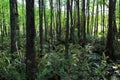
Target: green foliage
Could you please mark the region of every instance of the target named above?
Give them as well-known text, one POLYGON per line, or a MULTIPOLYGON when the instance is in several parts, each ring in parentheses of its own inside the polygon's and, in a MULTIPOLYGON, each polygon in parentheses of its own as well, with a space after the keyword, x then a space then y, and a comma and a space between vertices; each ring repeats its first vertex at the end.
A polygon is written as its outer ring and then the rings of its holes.
MULTIPOLYGON (((86 48, 83 48, 78 45, 75 45, 71 44, 69 48, 70 48, 69 59, 66 60, 64 57, 64 52, 61 52, 61 50, 56 53, 57 52, 53 51, 50 53, 46 53, 44 57, 43 57, 40 62, 39 60, 39 66, 38 64, 39 69, 39 73, 37 75, 39 80, 41 79, 44 80, 48 79, 54 76, 54 75, 58 75, 62 78, 61 79, 65 80, 69 79, 70 80, 76 80, 80 79, 87 80, 91 79, 94 80, 99 80, 101 79, 106 80, 107 78, 106 79, 107 70, 109 66, 109 64, 107 64, 106 59, 107 61, 107 57, 106 57, 103 52, 103 55, 99 55, 98 53, 92 53, 92 47, 89 45, 86 46, 86 48)), ((59 50, 60 49, 64 50, 64 46, 62 49, 62 46, 63 45, 59 46, 59 50)))
MULTIPOLYGON (((108 25, 108 13, 107 15, 108 2, 109 1, 105 0, 105 3, 103 3, 103 0, 90 0, 90 12, 92 12, 93 6, 96 10, 96 3, 98 3, 99 7, 105 5, 105 17, 104 15, 105 20, 105 24, 104 35, 102 29, 101 31, 102 25, 102 16, 100 12, 99 11, 98 17, 98 35, 94 36, 90 34, 86 34, 86 44, 84 48, 79 45, 78 42, 78 31, 77 18, 76 13, 77 15, 77 10, 75 9, 74 11, 74 8, 77 8, 77 6, 74 6, 76 4, 74 1, 73 15, 74 33, 74 45, 73 43, 69 43, 69 58, 65 60, 65 45, 66 23, 66 12, 65 14, 63 10, 61 13, 61 23, 62 31, 61 40, 65 42, 56 46, 57 45, 52 44, 52 46, 56 48, 54 50, 50 49, 49 51, 49 44, 51 37, 49 36, 50 26, 50 10, 48 6, 48 0, 46 0, 46 21, 48 36, 47 34, 48 42, 43 40, 43 55, 45 55, 41 58, 38 57, 39 53, 39 40, 40 42, 39 33, 39 10, 37 6, 35 6, 35 20, 36 32, 35 45, 37 56, 38 69, 37 78, 39 80, 46 80, 50 78, 60 77, 61 79, 62 80, 108 80, 109 74, 113 75, 115 71, 109 71, 112 70, 111 67, 116 67, 117 65, 117 69, 119 69, 119 61, 117 62, 113 62, 112 64, 108 64, 107 61, 108 56, 105 55, 105 48, 106 44, 105 42, 107 37, 106 36, 108 28, 105 26, 108 25), (93 1, 96 1, 94 7, 93 5, 93 1)), ((3 6, 3 10, 2 7, 0 9, 0 30, 2 30, 3 24, 3 14, 2 14, 4 11, 5 17, 4 15, 5 22, 7 29, 8 35, 3 37, 3 43, 2 41, 2 37, 0 36, 0 80, 26 80, 25 71, 26 71, 25 66, 26 68, 25 61, 25 54, 26 46, 25 48, 26 42, 26 35, 22 35, 23 30, 23 22, 24 24, 24 29, 25 27, 25 11, 26 13, 25 5, 23 6, 20 2, 18 5, 19 16, 20 36, 20 40, 19 38, 20 44, 20 48, 16 53, 12 54, 10 54, 10 26, 10 21, 9 16, 10 18, 9 4, 9 0, 1 0, 0 5, 3 6), (11 58, 12 55, 15 59, 13 61, 11 58), (22 13, 22 8, 24 8, 23 12, 22 13)), ((117 59, 119 59, 120 57, 120 40, 116 40, 114 43, 115 53, 117 59)), ((54 13, 53 20, 53 34, 54 38, 55 38, 56 34, 55 30, 56 26, 57 13, 55 7, 54 8, 53 13, 54 13)), ((117 0, 116 11, 116 24, 118 25, 119 23, 119 7, 118 0, 117 0)), ((66 1, 68 0, 62 0, 61 3, 61 7, 64 8, 63 6, 66 6, 66 1)), ((92 19, 91 21, 92 15, 96 18, 96 13, 94 13, 94 15, 90 13, 90 25, 91 25, 92 19)), ((57 43, 56 39, 53 39, 53 43, 57 43)), ((92 31, 91 28, 92 27, 94 28, 94 26, 90 26, 90 32, 92 31)), ((43 19, 43 27, 44 25, 45 27, 45 23, 43 19)), ((44 32, 44 26, 43 28, 43 38, 45 30, 44 32)), ((86 21, 88 17, 86 13, 86 21)), ((116 74, 120 73, 120 71, 116 70, 118 73, 116 74)), ((2 34, 2 31, 0 31, 0 35, 2 34)), ((56 4, 54 2, 54 7, 56 4)), ((81 8, 80 6, 80 10, 82 10, 81 8)), ((82 23, 81 26, 79 27, 82 27, 82 23)), ((95 9, 94 12, 96 12, 95 9)), ((82 43, 82 41, 79 42, 82 43)), ((101 9, 98 10, 100 11, 101 9)), ((82 13, 81 11, 80 14, 82 13)), ((82 33, 82 28, 81 31, 82 33)))
MULTIPOLYGON (((44 56, 40 59, 37 55, 38 71, 37 76, 38 80, 46 80, 51 78, 60 77, 61 79, 62 80, 80 80, 78 79, 87 80, 101 80, 99 79, 107 80, 108 72, 111 73, 113 73, 108 71, 112 69, 111 68, 112 66, 116 66, 117 65, 116 63, 112 64, 108 64, 106 61, 107 59, 107 55, 106 57, 103 50, 104 48, 104 44, 100 44, 103 42, 101 40, 93 38, 89 38, 92 40, 87 42, 89 43, 83 48, 79 45, 70 43, 69 46, 69 58, 67 59, 66 60, 64 56, 65 50, 65 46, 61 44, 55 47, 55 50, 48 51, 48 46, 46 45, 44 45, 44 56), (94 50, 100 51, 100 53, 98 52, 95 53, 94 50)), ((26 80, 25 75, 25 65, 24 60, 25 46, 24 48, 25 42, 23 38, 21 41, 22 42, 21 49, 17 52, 14 54, 15 60, 11 60, 11 55, 8 46, 8 50, 2 51, 0 51, 0 79, 9 80, 26 80)), ((4 43, 4 45, 8 44, 9 41, 6 41, 9 39, 6 39, 4 43)), ((38 44, 36 41, 36 47, 38 48, 38 44)), ((37 50, 37 51, 38 52, 40 50, 37 50)), ((36 40, 38 40, 37 38, 36 40)))
POLYGON ((13 61, 11 61, 11 54, 10 56, 9 51, 3 51, 5 52, 1 51, 0 54, 0 80, 25 80, 25 64, 19 60, 21 60, 22 59, 18 56, 20 55, 15 55, 18 57, 13 61))

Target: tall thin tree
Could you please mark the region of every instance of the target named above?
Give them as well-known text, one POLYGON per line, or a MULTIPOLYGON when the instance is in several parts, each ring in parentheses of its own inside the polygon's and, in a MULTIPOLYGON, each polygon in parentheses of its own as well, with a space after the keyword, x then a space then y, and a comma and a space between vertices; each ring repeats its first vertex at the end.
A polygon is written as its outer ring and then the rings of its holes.
POLYGON ((53 44, 53 18, 54 20, 53 15, 53 0, 49 0, 50 2, 50 43, 49 47, 51 48, 53 44))
POLYGON ((61 0, 58 0, 59 10, 59 32, 58 37, 59 35, 59 39, 61 39, 61 30, 62 32, 61 27, 61 0))
POLYGON ((115 13, 116 0, 109 0, 109 18, 108 22, 109 24, 107 37, 106 50, 106 55, 109 56, 110 59, 115 60, 116 59, 114 55, 114 46, 115 34, 114 29, 115 29, 114 25, 116 24, 114 24, 115 18, 114 19, 115 15, 114 17, 115 13))
POLYGON ((17 16, 18 18, 17 7, 17 0, 10 0, 10 19, 11 33, 11 53, 13 53, 17 51, 16 46, 16 33, 17 23, 17 18, 18 20, 17 16))
POLYGON ((81 30, 80 25, 80 5, 79 7, 80 3, 79 0, 77 0, 77 14, 78 16, 77 20, 78 18, 77 24, 78 22, 78 43, 80 43, 80 39, 81 35, 80 37, 81 30))
POLYGON ((86 38, 86 18, 85 5, 85 1, 87 0, 83 0, 82 3, 82 17, 83 15, 82 20, 83 24, 82 22, 83 26, 82 24, 83 28, 83 30, 82 28, 83 32, 83 42, 82 46, 84 47, 85 46, 86 38))
POLYGON ((91 29, 91 36, 93 33, 94 21, 94 15, 95 3, 96 0, 93 0, 93 2, 92 6, 93 4, 92 8, 92 12, 91 16, 92 14, 91 19, 91 27, 90 25, 91 29))
POLYGON ((45 34, 45 41, 47 41, 47 27, 48 25, 46 15, 46 2, 45 0, 43 4, 44 6, 44 11, 43 9, 44 13, 44 19, 45 31, 44 30, 45 34))
POLYGON ((73 11, 72 13, 73 9, 73 0, 71 0, 70 9, 70 19, 71 23, 70 30, 70 39, 73 44, 74 42, 74 32, 73 19, 73 11))
POLYGON ((90 6, 90 0, 87 0, 87 35, 91 34, 90 33, 89 29, 90 23, 90 9, 89 11, 90 7, 89 4, 90 6))
POLYGON ((66 25, 66 33, 65 46, 65 58, 68 59, 69 55, 68 53, 69 47, 68 43, 69 45, 69 40, 68 42, 69 38, 69 12, 70 2, 71 1, 67 0, 67 12, 66 25))
POLYGON ((40 32, 39 30, 40 42, 40 57, 42 57, 43 53, 42 55, 43 51, 43 11, 44 7, 43 2, 44 4, 43 0, 39 0, 39 28, 40 32))
POLYGON ((34 48, 35 42, 34 43, 35 35, 35 27, 34 12, 34 0, 26 0, 26 57, 25 55, 26 59, 25 61, 26 63, 26 76, 27 80, 36 80, 36 70, 37 68, 36 63, 36 59, 35 46, 34 48))

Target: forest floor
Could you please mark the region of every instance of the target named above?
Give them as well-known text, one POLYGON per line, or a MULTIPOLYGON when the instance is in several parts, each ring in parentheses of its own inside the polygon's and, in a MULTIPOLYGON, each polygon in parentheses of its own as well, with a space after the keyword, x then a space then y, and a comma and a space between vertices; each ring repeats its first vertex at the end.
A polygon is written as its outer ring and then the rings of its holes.
MULTIPOLYGON (((38 71, 37 76, 38 80, 120 80, 120 62, 119 58, 116 62, 112 61, 109 63, 107 63, 107 58, 108 58, 104 53, 105 45, 100 38, 95 40, 89 40, 85 47, 84 48, 77 44, 74 44, 70 43, 69 46, 69 58, 66 60, 64 57, 65 52, 65 48, 64 44, 62 44, 55 46, 54 50, 49 51, 48 48, 49 48, 48 44, 44 44, 44 51, 43 49, 44 55, 42 59, 40 59, 37 55, 38 71)), ((14 55, 15 59, 12 63, 11 61, 10 46, 9 48, 10 43, 8 38, 5 38, 3 44, 0 44, 0 80, 26 80, 25 77, 25 62, 24 64, 25 56, 24 58, 25 52, 25 39, 22 39, 21 44, 21 49, 17 51, 14 55)), ((120 47, 118 47, 120 43, 120 41, 119 41, 115 43, 117 44, 116 50, 116 54, 120 52, 120 47)), ((39 54, 38 41, 36 41, 36 52, 38 56, 39 54)))

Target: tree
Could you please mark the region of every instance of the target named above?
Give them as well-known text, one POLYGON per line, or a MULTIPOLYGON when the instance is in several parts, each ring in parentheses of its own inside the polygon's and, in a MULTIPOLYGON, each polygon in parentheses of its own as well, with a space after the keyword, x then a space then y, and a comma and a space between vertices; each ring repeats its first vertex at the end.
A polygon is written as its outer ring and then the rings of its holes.
POLYGON ((3 48, 4 36, 4 26, 5 28, 4 23, 5 19, 4 18, 4 13, 3 6, 2 4, 1 8, 0 12, 1 11, 0 13, 2 16, 1 20, 0 18, 1 24, 1 38, 2 50, 3 48))
POLYGON ((61 27, 61 2, 62 1, 58 0, 59 10, 58 9, 59 13, 59 35, 58 33, 59 39, 61 39, 61 30, 62 32, 61 27))
MULTIPOLYGON (((3 47, 3 41, 2 28, 2 19, 0 18, 0 34, 1 32, 0 37, 1 37, 0 42, 2 45, 3 47)), ((2 6, 1 8, 2 4, 0 4, 0 17, 2 15, 2 6)))
POLYGON ((90 0, 87 0, 87 35, 91 34, 90 33, 89 27, 90 25, 90 9, 89 11, 90 8, 89 3, 90 5, 90 0))
POLYGON ((56 0, 56 38, 58 41, 59 37, 59 4, 58 0, 56 0))
POLYGON ((45 41, 47 41, 47 27, 48 23, 47 25, 46 14, 46 3, 45 0, 43 6, 44 4, 44 19, 45 31, 44 35, 45 33, 45 41))
POLYGON ((50 0, 50 46, 49 44, 50 48, 54 45, 52 44, 53 42, 53 18, 54 20, 53 15, 53 0, 50 0))
MULTIPOLYGON (((120 37, 120 6, 119 6, 119 13, 118 11, 119 17, 119 25, 118 23, 119 27, 119 39, 120 37)), ((120 1, 119 2, 118 6, 119 4, 120 5, 120 1)))
POLYGON ((69 56, 68 54, 69 44, 68 46, 69 42, 68 39, 69 41, 69 10, 70 4, 69 0, 67 0, 67 12, 66 25, 66 33, 65 46, 65 57, 67 60, 69 56))
POLYGON ((79 0, 77 0, 77 9, 78 21, 78 41, 80 44, 80 36, 81 38, 80 34, 80 30, 81 32, 80 27, 80 9, 79 4, 79 0))
POLYGON ((91 29, 91 36, 93 32, 94 20, 94 7, 95 9, 94 5, 95 7, 95 1, 97 0, 93 0, 92 12, 91 21, 91 27, 90 25, 91 29))
POLYGON ((104 32, 105 22, 104 18, 105 20, 105 0, 103 0, 103 38, 104 36, 104 32))
POLYGON ((35 27, 34 12, 34 0, 26 0, 26 57, 25 55, 26 59, 25 61, 26 63, 26 76, 27 80, 36 80, 36 68, 37 70, 36 61, 36 57, 34 44, 36 43, 34 42, 35 36, 35 27))
POLYGON ((13 53, 17 51, 16 46, 16 33, 17 23, 18 19, 17 21, 18 17, 17 6, 17 0, 10 0, 10 20, 11 34, 11 53, 13 53))
POLYGON ((70 19, 71 23, 70 32, 70 39, 73 44, 74 42, 74 31, 73 18, 73 13, 72 15, 73 11, 72 13, 73 9, 72 11, 73 5, 73 0, 71 0, 70 9, 70 19))
POLYGON ((61 4, 60 0, 57 0, 56 2, 57 6, 57 10, 56 23, 56 36, 57 40, 60 40, 61 38, 61 4))
POLYGON ((39 30, 40 42, 40 57, 42 57, 43 49, 43 9, 44 7, 43 2, 44 4, 43 0, 39 0, 39 28, 40 32, 39 30))
MULTIPOLYGON (((3 31, 3 36, 6 36, 7 34, 6 22, 5 17, 5 9, 6 5, 5 7, 3 3, 2 8, 2 19, 3 31)), ((3 1, 4 3, 4 0, 3 1)))
POLYGON ((115 31, 115 21, 114 23, 115 19, 115 15, 114 17, 115 13, 116 0, 109 0, 109 20, 108 21, 109 25, 107 37, 106 50, 106 56, 109 56, 110 59, 115 60, 114 50, 114 46, 115 34, 114 29, 115 31))
POLYGON ((85 6, 85 0, 83 0, 82 3, 82 20, 83 24, 82 22, 83 30, 82 28, 83 31, 83 35, 82 33, 83 37, 83 42, 82 46, 84 47, 86 42, 86 19, 85 6))
POLYGON ((22 18, 23 24, 22 22, 23 30, 23 35, 25 35, 25 16, 24 9, 25 11, 24 4, 25 6, 24 0, 22 0, 22 18))
POLYGON ((95 17, 96 15, 95 19, 95 23, 94 32, 94 36, 98 36, 98 20, 99 16, 98 18, 99 10, 98 5, 98 1, 96 1, 96 13, 95 17))

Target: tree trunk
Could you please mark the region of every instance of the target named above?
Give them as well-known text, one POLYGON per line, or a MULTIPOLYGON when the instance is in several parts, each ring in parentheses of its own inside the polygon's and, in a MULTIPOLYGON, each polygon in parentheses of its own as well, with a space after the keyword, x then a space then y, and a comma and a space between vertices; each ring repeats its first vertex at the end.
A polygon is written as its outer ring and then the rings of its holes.
POLYGON ((57 10, 56 11, 56 38, 58 41, 59 38, 59 34, 58 36, 59 32, 59 4, 58 0, 56 2, 57 5, 56 6, 57 10))
MULTIPOLYGON (((120 38, 120 6, 119 7, 119 25, 118 23, 119 29, 119 40, 120 38)), ((118 6, 119 5, 120 5, 120 1, 119 2, 118 6)))
POLYGON ((97 0, 93 0, 93 7, 92 5, 93 9, 92 7, 92 12, 91 23, 91 27, 90 25, 91 29, 91 36, 93 33, 94 21, 94 9, 95 1, 97 0))
POLYGON ((87 35, 91 34, 90 33, 89 26, 90 18, 90 14, 89 7, 90 9, 89 3, 90 5, 90 0, 87 0, 87 11, 88 9, 87 14, 87 35))
POLYGON ((25 16, 24 9, 25 11, 24 7, 24 3, 25 5, 24 0, 22 0, 22 22, 23 20, 22 24, 23 30, 23 34, 24 36, 26 32, 25 31, 25 16))
POLYGON ((68 52, 69 46, 69 40, 68 42, 69 38, 69 12, 70 4, 69 0, 67 0, 67 13, 66 26, 66 37, 65 42, 66 40, 65 45, 65 57, 67 60, 69 56, 68 52))
POLYGON ((44 8, 43 3, 44 3, 43 0, 39 0, 39 28, 40 32, 39 30, 40 42, 40 57, 42 57, 43 53, 43 6, 44 8))
POLYGON ((60 41, 61 39, 61 30, 62 32, 61 27, 61 2, 62 1, 58 0, 59 6, 59 34, 58 34, 60 41))
POLYGON ((17 51, 16 46, 16 34, 17 22, 17 18, 18 14, 16 8, 17 10, 16 2, 18 1, 14 0, 10 0, 10 19, 11 33, 11 53, 13 53, 17 51))
POLYGON ((74 32, 73 19, 72 13, 73 9, 72 11, 73 5, 73 0, 71 0, 70 11, 70 17, 71 19, 70 18, 71 22, 70 35, 70 39, 73 44, 74 42, 74 32))
POLYGON ((53 43, 53 18, 54 20, 53 15, 53 0, 50 0, 50 15, 51 13, 50 18, 50 43, 49 47, 51 50, 53 43))
POLYGON ((35 35, 35 27, 34 12, 34 0, 26 0, 26 76, 27 80, 36 80, 36 71, 37 67, 36 64, 36 60, 35 47, 34 48, 35 42, 34 43, 35 35))
POLYGON ((47 26, 46 13, 46 5, 45 0, 43 6, 44 4, 44 19, 45 31, 45 41, 47 41, 47 26))
POLYGON ((109 21, 108 19, 109 23, 108 21, 109 25, 107 37, 106 50, 106 56, 109 56, 110 59, 115 60, 116 60, 114 54, 114 46, 115 34, 114 30, 115 26, 114 22, 115 20, 114 16, 115 18, 114 14, 115 16, 115 10, 116 0, 109 0, 109 21))
POLYGON ((81 30, 80 29, 80 11, 79 4, 79 0, 77 0, 77 9, 78 21, 78 43, 80 43, 80 36, 81 38, 80 34, 81 30))
POLYGON ((99 12, 98 8, 99 10, 98 6, 98 2, 96 2, 97 6, 96 8, 96 12, 95 23, 94 32, 94 36, 98 36, 98 16, 99 12))
POLYGON ((83 0, 82 3, 82 16, 83 24, 82 22, 83 28, 83 42, 82 46, 84 47, 86 42, 86 19, 85 6, 85 0, 83 0))
POLYGON ((104 34, 105 22, 105 0, 103 0, 103 36, 104 38, 104 34))

